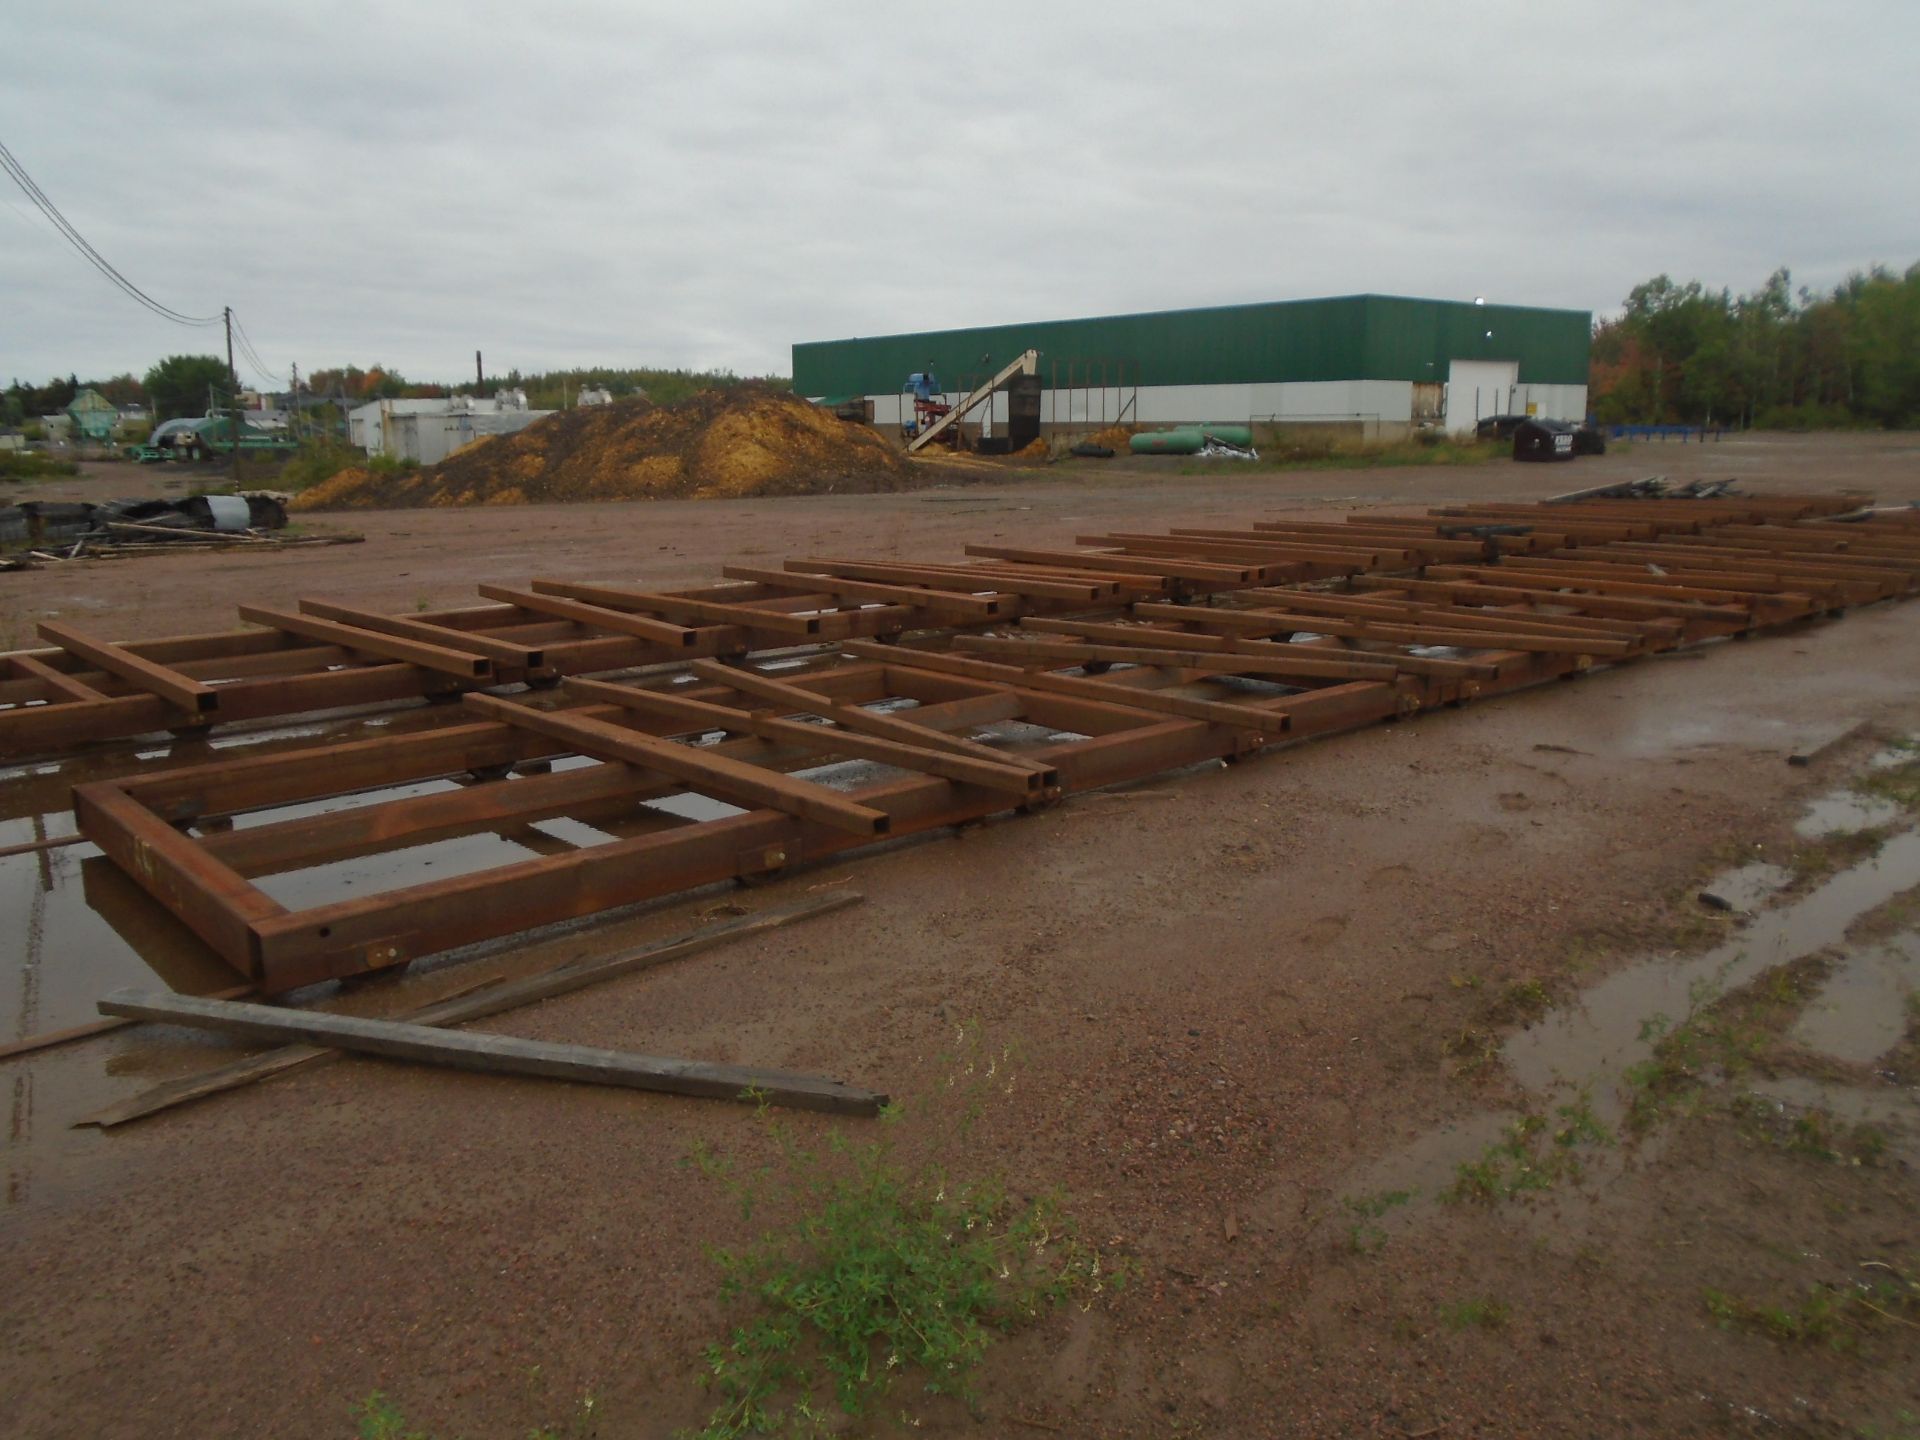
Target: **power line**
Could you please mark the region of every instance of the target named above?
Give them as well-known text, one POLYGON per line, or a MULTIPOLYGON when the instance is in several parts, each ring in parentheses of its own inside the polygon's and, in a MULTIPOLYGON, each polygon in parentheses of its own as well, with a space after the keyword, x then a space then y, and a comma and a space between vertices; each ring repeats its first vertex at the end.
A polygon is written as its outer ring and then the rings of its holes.
POLYGON ((262 358, 246 333, 237 315, 233 317, 234 331, 239 343, 238 347, 242 355, 261 377, 270 384, 279 384, 277 374, 262 358))
POLYGON ((0 142, 0 166, 41 212, 83 257, 128 296, 162 318, 187 326, 209 326, 221 323, 222 316, 191 317, 162 304, 136 286, 107 261, 64 216, 5 145, 0 142))

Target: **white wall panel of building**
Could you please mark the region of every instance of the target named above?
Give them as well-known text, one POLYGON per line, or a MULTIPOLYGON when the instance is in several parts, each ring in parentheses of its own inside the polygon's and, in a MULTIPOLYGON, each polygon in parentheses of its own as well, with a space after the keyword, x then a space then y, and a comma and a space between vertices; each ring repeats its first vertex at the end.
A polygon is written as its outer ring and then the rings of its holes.
MULTIPOLYGON (((1356 380, 1352 381, 1241 384, 1061 390, 1043 392, 1040 416, 1045 427, 1099 427, 1119 421, 1128 400, 1135 402, 1126 422, 1150 427, 1208 421, 1240 423, 1302 423, 1407 425, 1412 415, 1413 385, 1405 381, 1356 380)), ((898 394, 870 395, 876 428, 897 429, 912 403, 898 394)), ((1000 433, 1007 420, 1007 396, 993 396, 994 430, 1000 433)))

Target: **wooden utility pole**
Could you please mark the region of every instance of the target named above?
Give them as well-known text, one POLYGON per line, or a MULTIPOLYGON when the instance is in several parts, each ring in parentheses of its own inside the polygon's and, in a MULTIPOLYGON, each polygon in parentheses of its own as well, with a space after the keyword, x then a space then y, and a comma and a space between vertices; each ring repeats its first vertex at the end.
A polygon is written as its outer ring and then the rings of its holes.
POLYGON ((223 311, 226 330, 226 341, 230 383, 230 403, 229 410, 231 453, 231 468, 235 491, 240 488, 240 427, 238 398, 239 384, 234 358, 233 333, 233 314, 230 306, 224 306, 223 311))
POLYGON ((481 350, 476 349, 475 355, 476 369, 476 396, 484 387, 484 374, 481 350))

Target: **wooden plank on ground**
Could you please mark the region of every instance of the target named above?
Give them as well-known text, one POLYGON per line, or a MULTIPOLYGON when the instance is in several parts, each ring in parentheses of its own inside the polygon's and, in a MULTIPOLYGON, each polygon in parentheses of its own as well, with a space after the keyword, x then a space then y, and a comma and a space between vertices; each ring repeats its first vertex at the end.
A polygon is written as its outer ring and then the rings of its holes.
POLYGON ((465 704, 485 716, 565 742, 583 754, 634 765, 666 775, 719 798, 791 814, 857 834, 887 834, 890 822, 886 813, 859 804, 826 787, 698 748, 665 740, 619 725, 562 712, 542 711, 484 694, 464 695, 465 704))
MULTIPOLYGON (((600 982, 698 954, 713 947, 834 911, 864 899, 860 892, 844 891, 815 897, 696 928, 620 955, 569 962, 533 975, 488 984, 479 992, 448 997, 395 1018, 421 1025, 451 1027, 577 991, 600 982)), ((343 1057, 341 1050, 297 1043, 200 1074, 163 1083, 76 1120, 73 1125, 111 1127, 298 1068, 328 1063, 343 1057)), ((138 1022, 118 1018, 94 1023, 110 1028, 138 1022)))
POLYGON ((43 621, 36 626, 40 637, 147 692, 158 696, 194 715, 216 711, 219 697, 215 688, 186 676, 169 667, 136 655, 120 644, 99 640, 59 622, 43 621))
POLYGON ((377 1020, 127 989, 114 992, 97 1002, 102 1014, 194 1027, 271 1043, 298 1041, 374 1055, 488 1073, 541 1077, 709 1098, 757 1101, 836 1114, 876 1115, 888 1097, 834 1080, 779 1070, 667 1058, 601 1048, 446 1030, 423 1024, 377 1020))

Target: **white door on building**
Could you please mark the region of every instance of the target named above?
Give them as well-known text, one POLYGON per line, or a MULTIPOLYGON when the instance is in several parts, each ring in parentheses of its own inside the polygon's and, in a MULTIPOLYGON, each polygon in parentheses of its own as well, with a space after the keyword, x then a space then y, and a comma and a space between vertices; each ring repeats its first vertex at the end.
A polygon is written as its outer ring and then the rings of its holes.
POLYGON ((1451 433, 1471 432, 1480 418, 1508 412, 1517 383, 1518 361, 1454 360, 1450 363, 1446 400, 1445 427, 1451 433))

